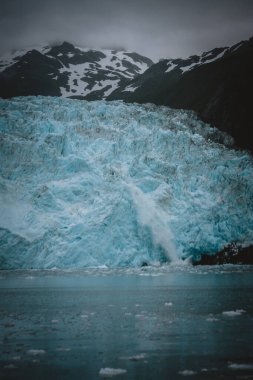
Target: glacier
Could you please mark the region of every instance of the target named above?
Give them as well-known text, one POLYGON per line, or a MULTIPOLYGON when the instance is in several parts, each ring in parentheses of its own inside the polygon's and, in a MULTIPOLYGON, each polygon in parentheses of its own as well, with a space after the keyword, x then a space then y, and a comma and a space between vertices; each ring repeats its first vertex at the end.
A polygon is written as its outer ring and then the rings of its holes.
POLYGON ((231 242, 237 242, 245 246, 253 243, 253 161, 250 154, 230 148, 233 139, 199 120, 193 112, 148 104, 142 105, 101 101, 92 102, 39 96, 35 97, 21 97, 0 101, 0 269, 112 267, 140 266, 179 261, 191 257, 197 257, 203 253, 213 254, 231 242))

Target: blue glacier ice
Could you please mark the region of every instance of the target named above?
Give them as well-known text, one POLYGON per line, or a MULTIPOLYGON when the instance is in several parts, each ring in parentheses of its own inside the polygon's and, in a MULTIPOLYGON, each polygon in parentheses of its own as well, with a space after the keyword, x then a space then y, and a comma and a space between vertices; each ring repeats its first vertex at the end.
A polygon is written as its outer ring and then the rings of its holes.
POLYGON ((21 97, 8 100, 0 100, 0 268, 63 268, 135 266, 175 261, 206 252, 212 254, 232 242, 238 242, 245 246, 253 243, 253 161, 251 155, 230 148, 231 138, 199 120, 192 112, 151 105, 126 104, 119 101, 113 102, 97 101, 93 102, 47 97, 21 97))

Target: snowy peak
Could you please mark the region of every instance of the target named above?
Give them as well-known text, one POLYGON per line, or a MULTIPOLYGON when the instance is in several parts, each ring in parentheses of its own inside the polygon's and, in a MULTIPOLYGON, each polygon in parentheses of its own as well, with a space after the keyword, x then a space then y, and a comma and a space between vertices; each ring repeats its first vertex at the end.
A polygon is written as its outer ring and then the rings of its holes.
MULTIPOLYGON (((167 59, 160 59, 158 63, 152 65, 142 76, 133 78, 132 81, 125 86, 116 91, 115 94, 112 94, 113 99, 118 99, 118 98, 130 101, 133 93, 142 91, 142 86, 147 83, 151 86, 156 88, 158 82, 163 75, 163 81, 161 82, 168 81, 170 85, 176 80, 180 79, 183 75, 205 65, 223 60, 236 54, 236 55, 241 54, 250 48, 252 49, 253 41, 253 37, 247 41, 243 41, 236 44, 231 47, 226 47, 216 48, 198 55, 192 55, 187 58, 167 59), (129 99, 127 98, 129 93, 129 99)), ((163 88, 163 83, 161 83, 161 84, 163 88)))
POLYGON ((97 50, 79 47, 72 45, 66 41, 59 45, 34 48, 28 51, 23 50, 7 55, 0 60, 0 73, 1 97, 8 97, 22 95, 35 95, 39 94, 68 97, 74 97, 92 99, 104 99, 117 88, 125 83, 126 84, 136 76, 141 74, 153 64, 151 60, 136 53, 105 49, 97 50), (33 83, 32 89, 30 83, 33 83))
POLYGON ((46 54, 47 51, 51 49, 49 47, 45 47, 35 46, 37 47, 32 47, 28 49, 24 49, 14 50, 13 52, 7 53, 0 57, 0 72, 2 72, 9 67, 18 62, 19 62, 20 59, 28 53, 34 50, 41 53, 42 54, 46 54))
POLYGON ((202 65, 213 62, 223 57, 227 51, 229 49, 227 48, 218 48, 212 50, 208 52, 204 52, 201 56, 195 55, 188 57, 190 58, 184 59, 172 59, 166 60, 167 68, 165 72, 166 73, 167 73, 173 70, 180 70, 182 74, 202 65))
POLYGON ((236 44, 231 47, 226 47, 216 48, 209 51, 205 52, 200 55, 193 55, 188 58, 184 59, 172 59, 164 60, 166 63, 168 68, 165 72, 167 73, 173 70, 179 70, 183 73, 190 71, 200 66, 214 62, 227 57, 237 52, 239 53, 243 51, 248 45, 252 43, 252 38, 248 41, 243 41, 236 44))

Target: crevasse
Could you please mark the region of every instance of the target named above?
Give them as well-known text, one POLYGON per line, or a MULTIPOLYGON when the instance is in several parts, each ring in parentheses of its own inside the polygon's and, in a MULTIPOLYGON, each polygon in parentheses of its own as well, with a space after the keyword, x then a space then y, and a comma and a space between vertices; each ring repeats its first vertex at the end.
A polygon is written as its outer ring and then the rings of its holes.
POLYGON ((0 268, 63 268, 135 266, 160 262, 168 262, 203 253, 214 253, 230 242, 236 241, 244 245, 252 244, 253 220, 253 162, 249 154, 225 147, 231 143, 231 138, 198 120, 194 113, 149 105, 126 104, 122 102, 91 102, 45 97, 23 97, 10 100, 0 100, 0 161, 0 268))

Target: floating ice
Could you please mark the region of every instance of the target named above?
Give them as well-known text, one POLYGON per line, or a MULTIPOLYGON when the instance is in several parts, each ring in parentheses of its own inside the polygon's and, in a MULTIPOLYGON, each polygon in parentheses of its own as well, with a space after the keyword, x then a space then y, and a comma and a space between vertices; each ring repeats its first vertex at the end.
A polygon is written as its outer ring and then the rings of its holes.
POLYGON ((245 313, 245 310, 240 309, 236 309, 238 310, 226 311, 222 312, 223 315, 231 317, 238 316, 242 314, 243 313, 245 313))
POLYGON ((101 368, 99 372, 99 375, 103 377, 111 377, 124 374, 127 372, 125 369, 108 368, 101 368))
POLYGON ((145 353, 141 353, 136 355, 131 356, 121 357, 122 360, 124 360, 137 361, 142 360, 146 358, 146 354, 145 353))
POLYGON ((21 360, 21 356, 14 356, 12 359, 16 361, 17 361, 21 360))
POLYGON ((199 121, 194 113, 149 105, 125 104, 121 102, 91 102, 45 97, 23 97, 10 100, 0 100, 0 269, 23 268, 73 268, 96 267, 100 268, 136 266, 178 261, 182 257, 197 256, 203 252, 215 253, 229 243, 235 241, 245 245, 252 244, 253 228, 253 162, 249 154, 226 148, 222 143, 230 144, 231 138, 199 121))
POLYGON ((187 376, 191 376, 196 374, 198 372, 196 372, 192 370, 184 370, 177 373, 181 374, 179 375, 187 376))
POLYGON ((242 363, 238 364, 234 363, 229 365, 228 364, 228 368, 234 370, 253 370, 253 365, 252 363, 248 363, 244 364, 242 363))
POLYGON ((13 364, 12 363, 7 365, 6 365, 2 368, 7 369, 13 369, 18 368, 13 364))
POLYGON ((46 351, 43 349, 31 349, 27 351, 27 354, 37 356, 37 355, 41 355, 45 354, 46 351))
POLYGON ((69 348, 59 347, 61 348, 57 348, 56 351, 59 352, 68 352, 72 350, 69 348))
POLYGON ((210 317, 206 319, 206 321, 211 322, 215 322, 219 321, 219 319, 212 317, 210 317))

